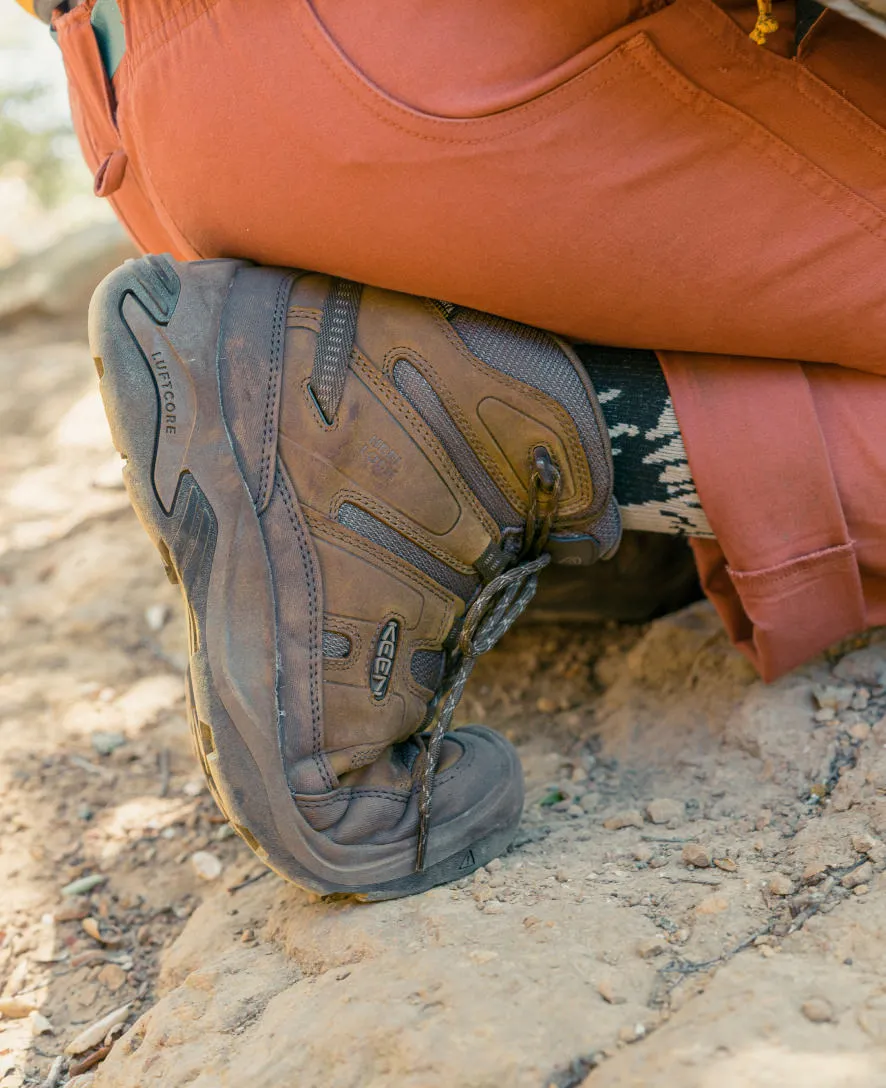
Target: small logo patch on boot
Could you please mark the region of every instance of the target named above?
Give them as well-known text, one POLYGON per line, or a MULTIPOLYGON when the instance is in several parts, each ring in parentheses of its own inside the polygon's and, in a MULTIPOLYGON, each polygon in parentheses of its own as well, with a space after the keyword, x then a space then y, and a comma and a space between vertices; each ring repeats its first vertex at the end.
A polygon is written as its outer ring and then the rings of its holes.
POLYGON ((384 626, 377 642, 370 679, 372 694, 378 700, 383 699, 387 692, 390 681, 399 640, 400 625, 397 620, 391 619, 384 626))

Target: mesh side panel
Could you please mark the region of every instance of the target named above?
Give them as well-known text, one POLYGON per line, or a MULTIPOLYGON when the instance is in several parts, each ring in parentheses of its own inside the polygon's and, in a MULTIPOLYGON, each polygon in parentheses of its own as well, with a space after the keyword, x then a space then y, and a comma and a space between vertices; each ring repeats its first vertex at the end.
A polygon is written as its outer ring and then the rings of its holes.
POLYGON ((413 653, 411 660, 411 672, 415 681, 431 691, 437 691, 442 678, 445 656, 444 652, 438 651, 418 650, 413 653))
POLYGON ((324 657, 329 658, 342 659, 346 658, 350 655, 351 647, 350 641, 347 637, 334 632, 327 631, 323 631, 322 638, 322 652, 324 657))
POLYGON ((335 279, 332 284, 322 315, 310 383, 310 387, 321 411, 329 424, 334 420, 342 397, 355 337, 362 286, 347 280, 335 279))
POLYGON ((500 527, 512 526, 520 520, 477 457, 431 386, 415 367, 405 360, 399 360, 394 367, 394 379, 396 386, 432 430, 467 484, 500 527))
POLYGON ((611 481, 611 469, 605 428, 585 385, 555 340, 543 331, 472 310, 457 308, 450 319, 451 325, 472 353, 497 370, 538 389, 560 402, 574 420, 596 484, 592 515, 598 514, 605 504, 611 481))
POLYGON ((339 523, 398 556, 464 600, 468 600, 473 594, 478 584, 479 579, 459 573, 428 553, 391 527, 361 508, 346 502, 340 508, 337 517, 339 523))

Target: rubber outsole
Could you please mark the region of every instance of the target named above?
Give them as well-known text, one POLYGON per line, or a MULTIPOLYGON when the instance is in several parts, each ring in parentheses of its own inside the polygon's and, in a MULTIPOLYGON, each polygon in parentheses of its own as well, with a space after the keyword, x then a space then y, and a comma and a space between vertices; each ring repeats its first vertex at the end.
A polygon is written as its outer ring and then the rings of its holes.
MULTIPOLYGON (((258 857, 281 877, 322 895, 351 896, 363 901, 377 901, 411 895, 464 876, 504 852, 514 837, 521 807, 519 803, 488 834, 418 872, 386 880, 355 884, 325 879, 310 871, 281 841, 274 800, 251 749, 229 715, 213 679, 206 639, 210 569, 219 534, 218 522, 211 501, 188 470, 180 473, 170 502, 165 502, 156 483, 162 400, 155 373, 123 313, 125 299, 132 297, 157 327, 164 327, 174 318, 182 293, 182 283, 170 258, 146 257, 128 263, 109 276, 96 292, 90 310, 90 340, 115 447, 126 462, 123 475, 133 506, 160 554, 168 577, 181 585, 188 616, 190 657, 187 679, 188 714, 194 745, 211 792, 225 818, 258 857)), ((520 777, 517 757, 512 773, 520 777)))

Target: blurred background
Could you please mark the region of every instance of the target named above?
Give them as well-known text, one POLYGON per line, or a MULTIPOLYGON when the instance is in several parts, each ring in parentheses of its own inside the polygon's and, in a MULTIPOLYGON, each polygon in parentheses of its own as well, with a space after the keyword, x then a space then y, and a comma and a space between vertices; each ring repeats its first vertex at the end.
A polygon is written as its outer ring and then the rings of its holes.
POLYGON ((9 266, 22 255, 35 252, 60 239, 64 234, 100 221, 106 223, 113 219, 109 207, 92 197, 92 179, 81 160, 70 122, 62 57, 45 26, 10 2, 0 5, 0 268, 9 266))

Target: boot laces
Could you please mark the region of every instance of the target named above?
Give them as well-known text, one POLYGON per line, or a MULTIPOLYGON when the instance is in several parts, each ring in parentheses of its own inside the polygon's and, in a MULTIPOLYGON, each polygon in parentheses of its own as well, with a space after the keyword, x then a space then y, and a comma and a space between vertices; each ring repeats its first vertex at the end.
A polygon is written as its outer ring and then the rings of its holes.
POLYGON ((516 564, 490 580, 483 588, 465 613, 455 652, 451 655, 439 692, 435 699, 427 748, 419 768, 418 802, 419 820, 416 871, 424 869, 430 823, 431 804, 436 772, 445 735, 450 729, 454 713, 478 657, 493 648, 524 611, 536 592, 538 573, 550 563, 551 557, 544 551, 558 507, 562 488, 561 474, 548 450, 540 445, 532 451, 532 465, 529 482, 527 515, 522 548, 516 564))

